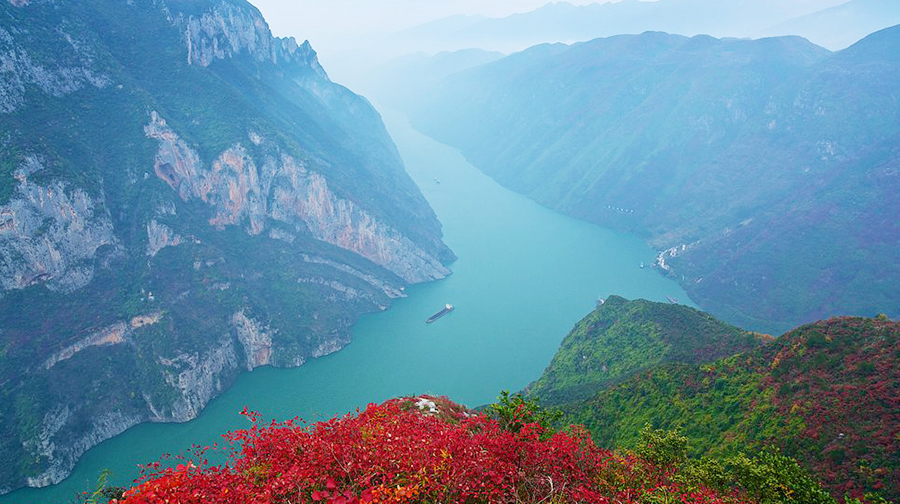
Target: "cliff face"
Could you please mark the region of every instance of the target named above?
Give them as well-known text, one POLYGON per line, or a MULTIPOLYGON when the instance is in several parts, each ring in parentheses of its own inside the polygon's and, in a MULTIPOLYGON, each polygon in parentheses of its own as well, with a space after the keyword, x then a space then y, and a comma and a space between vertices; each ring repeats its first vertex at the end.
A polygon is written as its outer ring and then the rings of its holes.
POLYGON ((16 183, 12 201, 0 207, 0 296, 10 289, 22 289, 34 284, 43 284, 53 290, 72 292, 88 284, 93 276, 93 261, 99 248, 106 246, 117 247, 118 241, 114 234, 112 222, 101 201, 95 201, 82 189, 58 182, 41 185, 28 181, 28 176, 42 169, 42 162, 36 157, 28 157, 23 165, 12 173, 16 183))
MULTIPOLYGON (((160 142, 154 165, 155 174, 177 192, 182 201, 198 198, 214 208, 215 215, 209 219, 209 224, 218 228, 247 222, 246 232, 251 235, 259 235, 267 230, 267 220, 272 219, 288 226, 292 233, 307 232, 317 239, 356 253, 393 272, 408 282, 417 282, 442 278, 450 272, 441 263, 395 229, 368 214, 351 201, 337 197, 329 189, 327 180, 322 174, 307 169, 303 163, 269 145, 270 151, 258 165, 243 144, 235 144, 219 155, 208 169, 201 166, 200 158, 166 123, 157 113, 153 111, 150 124, 143 128, 147 136, 160 142)), ((257 134, 250 133, 250 143, 260 146, 268 142, 257 134)), ((280 233, 277 238, 290 241, 293 234, 280 233)))
POLYGON ((340 349, 350 341, 349 329, 360 314, 386 309, 405 284, 443 278, 453 254, 440 242, 440 224, 406 173, 378 115, 364 99, 329 81, 309 44, 273 37, 256 8, 237 0, 119 2, 92 0, 77 2, 23 1, 0 2, 0 348, 0 432, 0 459, 11 462, 0 469, 0 489, 52 484, 63 479, 86 449, 140 422, 189 421, 243 371, 265 365, 294 366, 340 349))

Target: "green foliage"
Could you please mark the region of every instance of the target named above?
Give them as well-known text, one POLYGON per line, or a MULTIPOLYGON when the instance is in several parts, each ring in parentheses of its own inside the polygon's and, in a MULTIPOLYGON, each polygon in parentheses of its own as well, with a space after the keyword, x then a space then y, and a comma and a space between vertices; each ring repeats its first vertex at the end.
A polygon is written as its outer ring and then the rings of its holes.
MULTIPOLYGON (((900 324, 881 319, 841 318, 801 327, 758 349, 705 364, 665 364, 639 374, 618 385, 598 390, 591 399, 563 404, 567 422, 584 423, 600 446, 641 446, 648 422, 663 430, 681 427, 691 442, 687 449, 689 456, 712 458, 743 470, 742 478, 760 478, 772 471, 782 471, 801 487, 802 480, 785 461, 769 453, 745 460, 736 457, 768 445, 780 448, 784 456, 798 460, 804 469, 822 479, 827 489, 837 496, 875 491, 891 499, 900 495, 897 477, 900 473, 900 439, 893 435, 900 419, 900 399, 895 392, 900 383, 895 360, 900 346, 900 324)), ((693 468, 708 479, 722 470, 701 464, 693 468)))
POLYGON ((892 504, 892 502, 885 499, 881 496, 877 494, 873 493, 866 493, 862 499, 855 497, 849 497, 849 496, 845 498, 844 504, 892 504))
POLYGON ((77 504, 105 504, 111 502, 115 502, 123 497, 126 487, 110 486, 108 483, 113 473, 108 469, 104 469, 99 476, 94 490, 90 492, 86 492, 76 500, 77 504))
POLYGON ((559 350, 541 377, 526 389, 528 395, 538 397, 546 404, 557 404, 587 398, 599 389, 622 381, 641 371, 666 362, 680 362, 699 363, 734 354, 760 345, 764 341, 752 334, 722 322, 703 312, 686 306, 640 300, 629 301, 618 296, 610 296, 605 302, 579 322, 562 342, 559 350))
POLYGON ((800 466, 797 461, 780 453, 777 449, 765 448, 750 457, 744 453, 722 458, 705 457, 699 460, 692 460, 683 467, 678 479, 685 484, 715 489, 720 492, 726 492, 738 489, 755 504, 837 504, 836 501, 808 471, 800 466))
POLYGON ((635 452, 642 459, 656 466, 665 467, 679 466, 687 460, 688 444, 688 438, 682 435, 678 429, 671 430, 655 429, 648 422, 640 432, 640 440, 635 452))
POLYGON ((833 504, 836 500, 812 478, 808 471, 800 467, 794 459, 785 456, 776 450, 763 450, 752 458, 742 454, 726 460, 726 472, 732 476, 734 481, 752 495, 758 504, 785 504, 789 503, 806 504, 833 504))
POLYGON ((503 430, 517 433, 526 425, 535 424, 540 427, 542 440, 552 436, 556 431, 554 427, 562 417, 562 412, 554 408, 548 409, 542 408, 537 399, 524 397, 520 394, 511 394, 505 389, 498 398, 498 402, 487 406, 487 413, 497 421, 503 430))

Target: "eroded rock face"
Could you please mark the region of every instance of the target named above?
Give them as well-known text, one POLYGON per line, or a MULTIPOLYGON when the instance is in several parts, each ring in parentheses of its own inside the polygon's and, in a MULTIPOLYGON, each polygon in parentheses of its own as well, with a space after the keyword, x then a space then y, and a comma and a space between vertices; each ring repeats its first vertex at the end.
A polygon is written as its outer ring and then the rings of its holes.
POLYGON ((348 273, 366 282, 382 291, 390 298, 397 298, 406 296, 400 290, 373 276, 359 271, 347 265, 319 257, 304 254, 301 256, 304 261, 315 264, 321 264, 326 265, 343 272, 348 273))
POLYGON ((88 284, 94 276, 94 260, 98 249, 106 245, 114 246, 118 244, 110 217, 101 202, 90 196, 81 188, 71 188, 62 181, 40 186, 27 180, 28 174, 40 169, 40 161, 31 157, 26 166, 15 173, 19 183, 11 202, 0 207, 0 292, 23 288, 41 282, 54 291, 72 292, 88 284))
POLYGON ((165 374, 166 381, 180 392, 180 397, 172 404, 170 412, 164 417, 166 421, 184 422, 195 418, 210 400, 222 392, 225 386, 221 377, 238 369, 239 361, 233 339, 229 336, 221 339, 205 352, 183 353, 172 359, 160 359, 166 367, 165 374))
MULTIPOLYGON (((80 43, 69 35, 71 53, 67 55, 67 65, 49 65, 35 60, 26 47, 19 43, 7 27, 0 27, 0 114, 13 112, 24 105, 27 86, 35 86, 45 93, 55 97, 65 96, 88 86, 103 88, 110 84, 110 78, 101 70, 94 68, 92 64, 93 56, 88 45, 80 43)), ((29 3, 24 0, 10 0, 11 4, 18 7, 25 7, 29 3)))
POLYGON ((254 319, 248 318, 245 314, 243 310, 234 314, 232 318, 232 323, 235 328, 238 339, 244 348, 247 370, 252 370, 257 367, 265 365, 271 364, 272 360, 273 338, 274 330, 254 319))
POLYGON ((120 344, 125 342, 125 338, 130 332, 130 326, 124 322, 121 322, 96 332, 74 344, 68 346, 52 355, 44 362, 43 367, 48 370, 59 362, 70 358, 86 348, 93 346, 106 346, 120 344))
POLYGON ((148 241, 146 255, 153 257, 161 250, 166 247, 179 245, 183 243, 184 239, 170 228, 154 219, 149 222, 147 226, 148 241))
POLYGON ((268 218, 290 225, 299 233, 305 232, 317 239, 356 253, 389 270, 409 282, 418 282, 442 278, 450 272, 441 263, 391 226, 373 217, 351 201, 337 197, 330 189, 324 175, 306 168, 302 162, 284 153, 277 157, 268 156, 259 164, 242 145, 236 144, 218 156, 208 168, 204 167, 198 154, 183 141, 157 113, 153 111, 150 122, 144 129, 146 135, 159 141, 159 149, 154 164, 156 176, 168 184, 184 201, 197 197, 214 208, 215 215, 208 222, 219 229, 232 225, 244 225, 248 234, 257 235, 266 230, 268 218))
POLYGON ((183 28, 188 60, 189 64, 207 67, 215 61, 245 54, 258 61, 269 61, 307 67, 320 77, 326 78, 326 74, 318 62, 317 56, 307 41, 299 46, 293 37, 283 38, 272 37, 267 24, 258 11, 222 1, 200 16, 179 17, 173 20, 174 24, 183 28))
POLYGON ((97 414, 91 421, 90 428, 73 439, 67 436, 58 440, 58 435, 65 429, 74 414, 73 410, 68 406, 60 406, 46 414, 39 437, 26 445, 26 450, 49 461, 48 467, 38 475, 27 478, 27 485, 33 487, 41 487, 58 483, 67 477, 77 461, 87 450, 105 440, 120 434, 143 420, 140 416, 126 414, 119 411, 108 411, 97 414))

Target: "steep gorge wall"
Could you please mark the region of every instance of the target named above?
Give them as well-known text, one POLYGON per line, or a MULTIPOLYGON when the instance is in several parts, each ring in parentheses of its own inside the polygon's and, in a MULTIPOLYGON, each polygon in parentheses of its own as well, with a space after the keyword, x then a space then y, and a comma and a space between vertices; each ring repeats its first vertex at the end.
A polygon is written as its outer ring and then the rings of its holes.
MULTIPOLYGON (((410 283, 444 278, 450 272, 440 262, 390 226, 372 217, 351 201, 339 198, 332 193, 324 176, 305 167, 303 163, 276 149, 258 165, 245 147, 237 144, 220 154, 209 169, 203 167, 199 157, 167 124, 157 113, 153 111, 150 124, 145 127, 146 136, 159 141, 159 148, 154 165, 155 174, 177 192, 182 200, 197 198, 214 207, 215 214, 208 223, 219 228, 249 220, 246 230, 250 235, 258 235, 266 231, 268 218, 285 223, 299 233, 306 231, 316 238, 356 253, 388 269, 410 283)), ((249 139, 257 145, 266 141, 258 135, 251 133, 249 139)), ((288 240, 290 235, 277 235, 288 240)))
POLYGON ((13 461, 0 469, 0 491, 61 482, 87 449, 141 422, 181 422, 195 418, 206 404, 233 383, 239 373, 264 365, 295 366, 335 351, 350 343, 350 327, 360 314, 385 309, 406 284, 442 278, 450 273, 441 261, 453 256, 440 241, 440 225, 402 168, 376 114, 363 99, 330 82, 308 43, 272 37, 264 20, 249 4, 228 0, 192 2, 12 1, 0 3, 0 46, 0 198, 0 242, 0 386, 10 399, 1 405, 0 458, 13 461), (198 89, 233 101, 217 118, 207 108, 202 121, 186 116, 195 102, 183 89, 198 89), (274 98, 215 74, 225 63, 249 76, 264 75, 274 98), (319 120, 312 133, 271 114, 273 103, 319 120), (90 31, 113 20, 119 26, 135 25, 135 51, 123 42, 125 34, 90 31), (340 110, 320 104, 305 110, 304 86, 312 86, 315 100, 339 99, 340 110), (396 194, 379 193, 397 180, 404 182, 396 194), (228 138, 224 148, 210 148, 210 139, 228 138), (178 61, 160 61, 164 54, 179 54, 178 61), (287 89, 298 93, 290 99, 279 97, 287 89), (221 122, 235 127, 210 132, 221 122), (334 124, 356 124, 359 129, 342 129, 334 124), (367 145, 383 154, 367 157, 367 145), (110 122, 115 129, 79 116, 110 122), (155 33, 153 41, 140 38, 142 33, 155 33), (168 124, 156 110, 167 110, 168 124))

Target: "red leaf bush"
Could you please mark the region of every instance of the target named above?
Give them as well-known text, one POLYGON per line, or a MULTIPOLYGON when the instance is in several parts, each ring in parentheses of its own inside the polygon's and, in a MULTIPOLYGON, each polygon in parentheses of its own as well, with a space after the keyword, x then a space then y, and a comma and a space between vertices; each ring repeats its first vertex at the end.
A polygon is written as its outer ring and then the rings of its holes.
POLYGON ((576 426, 550 435, 537 423, 518 424, 516 431, 503 429, 495 419, 471 412, 443 398, 397 398, 380 405, 370 404, 364 411, 305 427, 293 421, 261 425, 256 414, 244 412, 254 422, 250 428, 225 435, 236 446, 228 463, 216 467, 202 461, 154 471, 126 493, 119 502, 128 504, 161 503, 232 503, 239 504, 290 503, 356 504, 399 503, 709 503, 739 502, 734 496, 720 496, 707 489, 679 484, 675 469, 658 468, 631 456, 624 456, 596 447, 585 429, 576 426))

